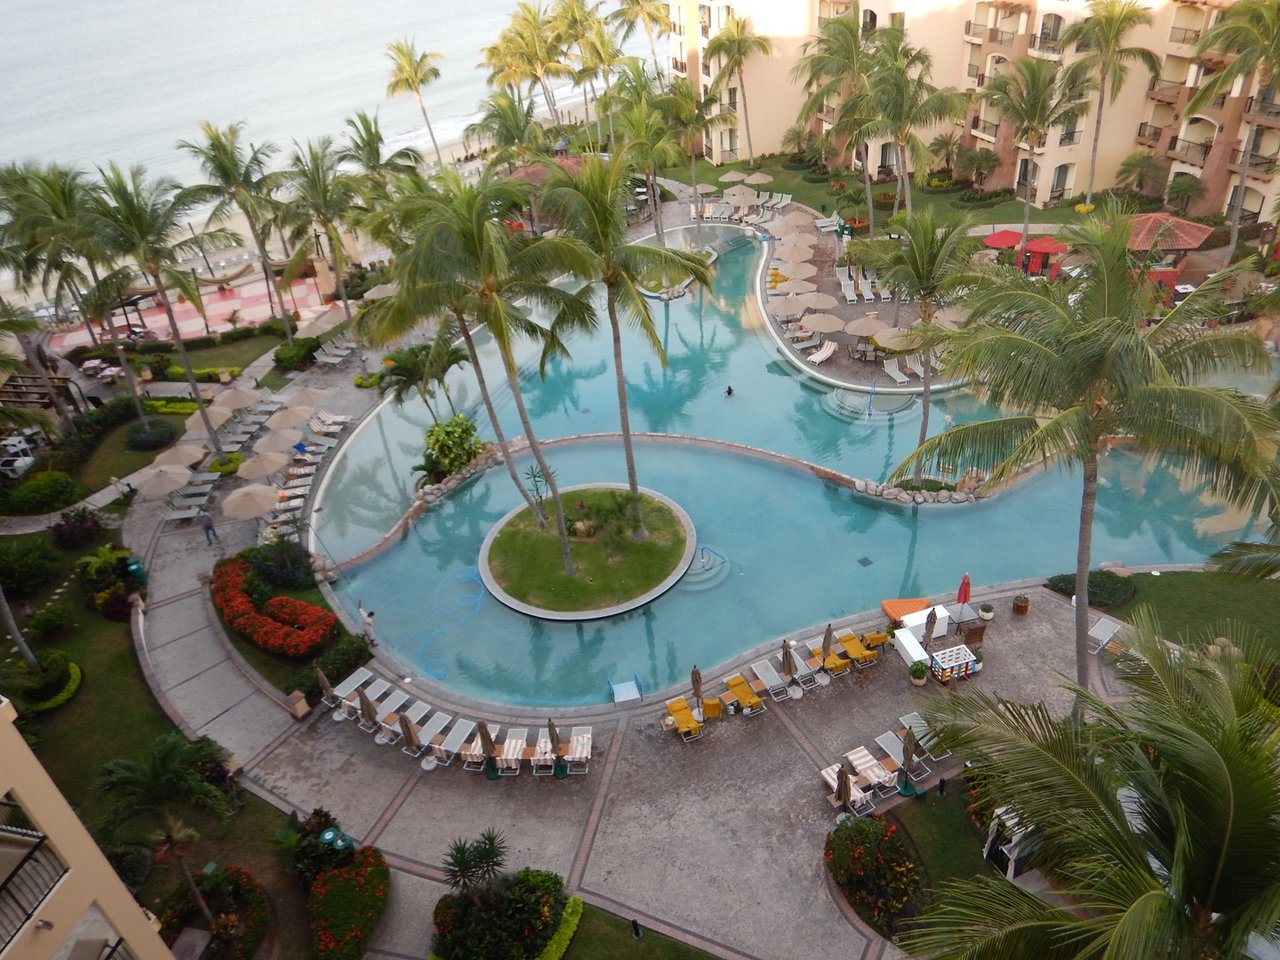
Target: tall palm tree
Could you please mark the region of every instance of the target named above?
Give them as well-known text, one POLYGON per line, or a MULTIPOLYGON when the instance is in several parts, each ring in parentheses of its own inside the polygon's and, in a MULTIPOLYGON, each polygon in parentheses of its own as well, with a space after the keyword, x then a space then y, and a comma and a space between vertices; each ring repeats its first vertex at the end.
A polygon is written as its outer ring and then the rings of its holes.
POLYGON ((550 15, 540 3, 521 2, 513 12, 498 41, 484 50, 484 64, 490 68, 490 83, 500 88, 518 88, 535 83, 539 86, 553 122, 558 127, 562 121, 551 85, 552 79, 569 77, 572 70, 563 62, 564 52, 550 15))
POLYGON ((1044 143, 1051 128, 1067 125, 1081 116, 1087 109, 1085 93, 1092 84, 1080 62, 1064 69, 1059 63, 1027 56, 1014 61, 1009 70, 989 80, 981 95, 1003 119, 1012 125, 1015 140, 1026 152, 1026 180, 1024 186, 1024 212, 1023 235, 1028 235, 1031 208, 1035 184, 1032 172, 1035 149, 1044 143))
POLYGON ((422 90, 440 78, 441 72, 437 64, 445 57, 439 52, 419 52, 416 48, 414 38, 410 37, 387 44, 386 57, 391 63, 390 79, 385 94, 389 98, 406 93, 412 94, 419 108, 439 166, 443 167, 443 160, 423 101, 422 90))
POLYGON ((697 197, 698 178, 696 161, 699 154, 699 145, 705 143, 712 133, 736 122, 735 114, 718 111, 719 101, 714 95, 701 96, 697 84, 685 77, 672 78, 665 94, 654 101, 669 123, 679 131, 690 164, 690 183, 697 197))
POLYGON ((1168 176, 1168 167, 1153 154, 1145 150, 1138 150, 1128 155, 1120 164, 1117 172, 1116 185, 1123 189, 1131 189, 1139 193, 1148 193, 1153 187, 1157 187, 1166 181, 1168 176))
POLYGON ((1266 677, 1270 666, 1235 629, 1231 648, 1213 645, 1220 658, 1165 642, 1155 618, 1140 610, 1125 638, 1127 651, 1116 665, 1123 691, 1106 701, 1081 687, 1072 688, 1088 719, 1085 725, 1063 725, 1043 703, 1019 704, 977 692, 938 698, 928 717, 946 743, 964 751, 984 804, 1016 810, 1020 828, 1032 828, 1039 861, 1067 902, 1049 902, 993 875, 945 883, 931 898, 932 906, 908 925, 902 945, 914 955, 942 959, 1039 957, 1049 960, 1091 957, 1235 958, 1254 956, 1256 943, 1274 941, 1277 908, 1276 862, 1280 859, 1280 779, 1273 749, 1280 733, 1266 677))
POLYGON ((732 15, 726 19, 720 31, 709 39, 702 56, 709 62, 719 59, 720 65, 710 86, 710 91, 719 95, 730 79, 736 77, 742 100, 742 119, 749 153, 748 164, 755 165, 745 83, 745 65, 755 55, 768 56, 773 53, 773 45, 769 38, 755 32, 748 18, 732 15))
POLYGON ((590 51, 590 37, 597 24, 604 22, 599 12, 604 0, 593 2, 586 0, 553 0, 550 10, 552 26, 558 37, 558 44, 568 53, 570 47, 576 46, 576 53, 571 55, 577 63, 577 69, 573 71, 573 80, 582 92, 584 110, 583 119, 584 129, 589 131, 589 110, 588 89, 592 99, 597 99, 595 79, 600 73, 590 51))
POLYGON ((604 90, 604 99, 597 99, 595 106, 597 125, 599 132, 598 138, 603 144, 604 140, 602 124, 607 120, 609 132, 608 144, 612 144, 614 138, 613 117, 607 106, 610 96, 613 75, 626 59, 620 45, 615 26, 607 19, 597 18, 591 24, 582 50, 586 63, 601 77, 604 90))
POLYGON ((1087 51, 1078 62, 1096 78, 1097 100, 1086 199, 1092 205, 1098 156, 1101 140, 1104 104, 1117 100, 1127 78, 1130 64, 1138 64, 1145 68, 1153 79, 1160 75, 1160 60, 1152 51, 1142 47, 1125 45, 1128 36, 1135 28, 1152 24, 1152 13, 1137 0, 1089 0, 1085 16, 1067 27, 1059 41, 1063 48, 1076 44, 1087 51))
POLYGON ((413 245, 396 259, 397 293, 368 311, 366 331, 376 343, 386 343, 411 331, 423 317, 446 316, 456 324, 472 363, 483 400, 509 474, 541 527, 546 517, 518 476, 476 352, 473 327, 486 325, 498 349, 509 388, 531 452, 549 488, 567 574, 573 576, 574 566, 558 485, 533 430, 519 385, 514 349, 516 336, 542 337, 546 333, 531 319, 530 310, 546 310, 569 326, 585 317, 591 309, 584 299, 553 286, 552 279, 566 271, 580 273, 584 268, 575 245, 561 238, 534 238, 521 231, 512 231, 502 222, 517 213, 526 198, 520 185, 484 174, 477 183, 466 183, 453 171, 443 172, 432 190, 403 200, 399 219, 414 229, 413 245))
POLYGON ((440 421, 430 401, 430 389, 426 372, 427 358, 431 349, 430 344, 417 344, 394 350, 385 355, 377 387, 380 396, 391 396, 394 403, 401 406, 412 392, 416 392, 422 400, 434 424, 440 421))
POLYGON ((422 162, 421 154, 412 147, 404 147, 387 154, 385 137, 376 113, 371 116, 361 110, 344 121, 347 131, 345 143, 338 152, 338 163, 354 165, 366 181, 376 184, 378 189, 374 192, 384 197, 389 179, 393 176, 412 176, 422 162))
MULTIPOLYGON (((969 217, 940 222, 932 207, 908 213, 897 238, 874 241, 854 241, 853 246, 863 262, 874 267, 883 281, 896 289, 896 298, 905 297, 919 304, 921 322, 918 329, 922 339, 922 415, 918 443, 922 445, 928 437, 932 380, 932 348, 933 320, 940 309, 955 300, 960 293, 967 290, 970 261, 980 244, 976 237, 968 236, 975 222, 969 217)), ((916 462, 912 479, 918 487, 922 478, 923 463, 916 462)))
POLYGON ((946 131, 935 136, 930 142, 928 147, 935 161, 948 171, 953 171, 958 157, 963 146, 963 137, 955 131, 946 131))
POLYGON ((900 198, 909 212, 912 208, 912 198, 907 179, 909 168, 921 182, 926 178, 930 162, 929 148, 916 131, 942 122, 962 118, 967 105, 967 96, 952 88, 937 88, 931 81, 932 57, 926 50, 909 45, 902 30, 892 28, 877 31, 874 37, 871 87, 868 92, 869 114, 877 118, 867 125, 863 135, 867 138, 884 137, 894 142, 897 169, 898 195, 893 209, 896 214, 900 198))
POLYGON ((126 383, 126 388, 137 416, 147 431, 151 429, 145 407, 142 403, 134 372, 125 354, 123 344, 112 318, 113 311, 119 308, 126 289, 133 286, 136 275, 129 266, 119 267, 100 277, 94 285, 84 292, 81 299, 82 309, 87 322, 107 328, 115 353, 117 366, 123 370, 126 383))
POLYGON ((829 136, 831 140, 851 148, 855 154, 861 152, 865 194, 867 202, 869 237, 875 236, 871 175, 865 135, 873 120, 873 113, 867 99, 874 67, 873 52, 873 36, 863 32, 859 4, 855 1, 848 10, 820 25, 818 33, 801 47, 802 56, 792 71, 792 77, 803 82, 807 94, 799 117, 806 125, 819 111, 831 107, 833 115, 829 136))
MULTIPOLYGON (((1199 89, 1190 99, 1187 109, 1188 114, 1198 110, 1217 96, 1230 90, 1237 80, 1255 78, 1260 89, 1270 89, 1280 71, 1280 4, 1274 0, 1239 0, 1220 14, 1211 28, 1202 35, 1197 45, 1197 55, 1216 50, 1231 56, 1227 65, 1203 81, 1199 89)), ((1256 128, 1253 123, 1245 123, 1241 144, 1241 165, 1230 216, 1230 232, 1224 262, 1228 264, 1237 246, 1256 128)))
POLYGON ((110 827, 118 827, 135 820, 146 820, 157 825, 157 837, 164 842, 177 863, 197 906, 208 923, 214 924, 214 917, 196 884, 182 851, 183 846, 198 839, 198 835, 182 823, 180 816, 185 809, 226 817, 229 811, 225 795, 204 777, 198 767, 195 747, 176 731, 158 736, 147 756, 140 762, 123 759, 110 760, 102 767, 97 786, 98 793, 107 803, 107 820, 110 827))
POLYGON ((149 179, 141 166, 132 166, 126 172, 114 164, 100 172, 102 191, 95 199, 92 212, 107 249, 134 261, 139 271, 156 287, 156 296, 161 302, 188 384, 206 430, 221 460, 223 451, 196 382, 166 288, 164 269, 175 265, 187 255, 208 245, 229 244, 234 236, 226 230, 206 228, 202 233, 187 234, 184 229, 202 203, 205 193, 198 189, 183 188, 168 177, 149 179))
POLYGON ((356 185, 354 179, 341 171, 338 154, 330 137, 325 136, 302 145, 295 142, 295 149, 284 175, 293 192, 293 203, 299 211, 305 212, 308 221, 318 227, 328 240, 334 263, 336 288, 348 321, 353 317, 346 292, 345 279, 348 264, 341 229, 352 210, 356 197, 356 185))
POLYGON ((644 178, 657 240, 660 246, 666 246, 662 216, 661 186, 658 182, 658 172, 674 165, 682 159, 683 153, 678 136, 661 110, 662 102, 653 92, 653 82, 640 63, 633 61, 624 71, 614 95, 622 101, 617 117, 618 132, 623 152, 628 153, 629 161, 644 178))
POLYGON ((644 30, 650 47, 655 75, 661 77, 663 73, 657 57, 655 38, 671 32, 672 26, 669 14, 670 6, 663 0, 619 0, 618 7, 610 16, 612 20, 623 27, 622 41, 629 40, 638 26, 644 30))
POLYGON ((505 163, 510 173, 516 166, 526 164, 532 155, 545 152, 547 141, 545 128, 534 118, 534 104, 517 93, 499 91, 482 100, 480 117, 464 129, 464 136, 467 142, 482 141, 496 149, 490 164, 505 163))
POLYGON ((1232 272, 1220 272, 1174 308, 1156 325, 1145 324, 1160 296, 1126 248, 1131 223, 1118 204, 1108 203, 1100 214, 1064 231, 1064 240, 1087 257, 1080 277, 1052 284, 1036 283, 1015 269, 1004 268, 979 281, 968 302, 972 314, 968 325, 947 337, 948 369, 957 377, 978 385, 994 404, 1025 413, 953 427, 928 440, 895 469, 895 477, 914 472, 917 463, 986 472, 988 488, 1000 486, 1036 462, 1062 461, 1080 468, 1081 488, 1075 591, 1077 674, 1081 686, 1087 683, 1089 611, 1088 581, 1100 451, 1118 436, 1157 460, 1183 459, 1189 475, 1209 479, 1216 493, 1236 503, 1264 503, 1272 494, 1277 423, 1265 402, 1230 390, 1196 385, 1196 378, 1207 372, 1266 362, 1258 340, 1251 333, 1200 326, 1222 315, 1221 292, 1232 272))
MULTIPOLYGON (((628 241, 627 205, 630 193, 629 180, 635 164, 629 147, 607 159, 587 157, 577 173, 553 166, 543 192, 543 205, 555 215, 564 232, 578 244, 583 267, 578 272, 580 279, 603 284, 612 340, 617 395, 628 481, 633 498, 633 530, 638 539, 644 535, 632 441, 622 351, 621 326, 624 321, 641 333, 665 366, 666 356, 654 327, 648 299, 638 289, 641 278, 649 274, 663 274, 666 283, 677 283, 688 277, 708 285, 711 270, 697 255, 628 241)), ((595 327, 596 315, 592 312, 572 319, 589 328, 595 327)))
MULTIPOLYGON (((201 124, 203 140, 199 142, 180 141, 178 146, 198 160, 209 182, 195 189, 204 192, 204 199, 215 202, 207 222, 214 223, 224 221, 232 208, 239 210, 246 223, 255 246, 270 298, 274 296, 273 309, 281 316, 287 316, 283 295, 271 263, 267 248, 270 197, 281 183, 280 174, 267 171, 266 164, 277 151, 273 144, 249 145, 247 151, 241 141, 244 123, 233 123, 222 129, 207 121, 201 124)), ((289 326, 286 322, 286 337, 292 343, 289 326)))

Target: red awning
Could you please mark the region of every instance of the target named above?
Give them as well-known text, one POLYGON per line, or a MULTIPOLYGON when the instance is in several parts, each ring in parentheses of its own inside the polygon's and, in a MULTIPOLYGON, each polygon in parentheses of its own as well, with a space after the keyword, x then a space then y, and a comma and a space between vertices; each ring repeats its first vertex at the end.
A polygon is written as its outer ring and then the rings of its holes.
POLYGON ((1051 255, 1065 252, 1070 248, 1051 236, 1046 235, 1037 237, 1026 244, 1025 251, 1030 253, 1051 255))
POLYGON ((1135 215, 1131 218, 1131 235, 1127 245, 1129 250, 1144 251, 1154 249, 1165 251, 1192 250, 1199 248, 1213 231, 1213 227, 1164 214, 1154 213, 1135 215))
POLYGON ((1001 230, 984 237, 984 245, 991 249, 1010 249, 1019 245, 1022 240, 1022 233, 1010 230, 1001 230))

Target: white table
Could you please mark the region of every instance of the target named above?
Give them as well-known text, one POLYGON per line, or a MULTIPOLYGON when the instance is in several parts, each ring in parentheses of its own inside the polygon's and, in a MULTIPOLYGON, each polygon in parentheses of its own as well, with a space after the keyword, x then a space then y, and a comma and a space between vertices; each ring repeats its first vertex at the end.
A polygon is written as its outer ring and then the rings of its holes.
POLYGON ((909 668, 915 662, 927 662, 929 658, 916 636, 908 628, 899 628, 894 633, 893 643, 895 648, 909 668))
POLYGON ((917 639, 922 638, 926 621, 931 611, 937 615, 937 621, 933 629, 932 637, 940 637, 949 633, 950 615, 946 607, 941 604, 933 607, 902 616, 902 624, 910 630, 917 639))

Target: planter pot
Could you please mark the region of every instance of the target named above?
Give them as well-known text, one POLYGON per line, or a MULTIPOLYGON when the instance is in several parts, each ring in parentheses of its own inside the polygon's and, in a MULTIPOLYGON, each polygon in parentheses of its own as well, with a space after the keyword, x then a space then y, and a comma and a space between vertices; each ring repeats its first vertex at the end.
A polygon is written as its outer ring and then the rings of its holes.
POLYGON ((1020 603, 1015 600, 1012 605, 1012 612, 1016 615, 1026 615, 1029 610, 1029 602, 1020 603))
POLYGON ((994 610, 990 611, 979 611, 979 616, 982 620, 987 621, 991 621, 994 616, 994 610))
POLYGON ((911 684, 917 687, 922 687, 927 683, 927 675, 921 678, 909 677, 911 684))
POLYGON ((982 671, 984 664, 981 660, 973 665, 971 672, 976 673, 982 671))

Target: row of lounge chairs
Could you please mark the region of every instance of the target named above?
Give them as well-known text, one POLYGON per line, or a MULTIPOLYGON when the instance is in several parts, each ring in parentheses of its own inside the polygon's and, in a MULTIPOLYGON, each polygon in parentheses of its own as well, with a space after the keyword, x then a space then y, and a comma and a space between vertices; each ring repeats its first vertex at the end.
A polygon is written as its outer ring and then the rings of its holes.
MULTIPOLYGON (((831 791, 827 801, 834 806, 842 806, 851 814, 858 816, 873 812, 876 798, 889 796, 896 791, 899 773, 905 766, 904 742, 897 732, 887 731, 874 740, 886 756, 883 760, 875 758, 864 745, 845 752, 841 761, 823 768, 820 772, 823 782, 831 791), (853 779, 846 787, 847 801, 840 800, 839 777, 844 773, 853 779)), ((951 751, 941 746, 923 718, 917 711, 898 718, 903 730, 913 732, 920 751, 936 762, 952 755, 951 751)), ((929 776, 931 769, 917 753, 913 758, 910 776, 914 782, 929 776)))
POLYGON ((283 539, 296 541, 298 537, 298 521, 312 488, 318 470, 328 452, 338 445, 337 435, 352 422, 353 417, 333 414, 320 410, 304 425, 308 436, 303 442, 304 451, 295 451, 294 461, 279 477, 277 483, 282 495, 279 504, 266 516, 259 519, 258 542, 263 543, 283 539))
POLYGON ((346 330, 323 344, 313 355, 316 361, 330 365, 336 365, 341 363, 346 359, 357 349, 357 345, 346 330))
MULTIPOLYGON (((924 375, 923 358, 918 354, 911 354, 900 359, 896 356, 887 357, 883 361, 883 368, 886 374, 897 384, 906 384, 910 379, 902 369, 902 366, 906 366, 908 371, 923 380, 924 375)), ((934 357, 930 362, 934 373, 941 373, 943 369, 942 364, 934 357)))
POLYGON ((558 752, 554 750, 549 728, 542 728, 530 746, 528 728, 512 728, 499 743, 500 725, 485 725, 496 751, 486 757, 477 722, 436 710, 362 666, 338 684, 330 687, 321 673, 322 703, 334 709, 334 721, 356 720, 360 730, 372 734, 380 745, 399 745, 403 753, 413 758, 428 757, 432 766, 448 766, 460 759, 465 770, 481 772, 492 762, 501 776, 518 776, 527 761, 534 777, 553 774, 560 763, 569 775, 588 774, 592 747, 592 727, 574 727, 558 752))

